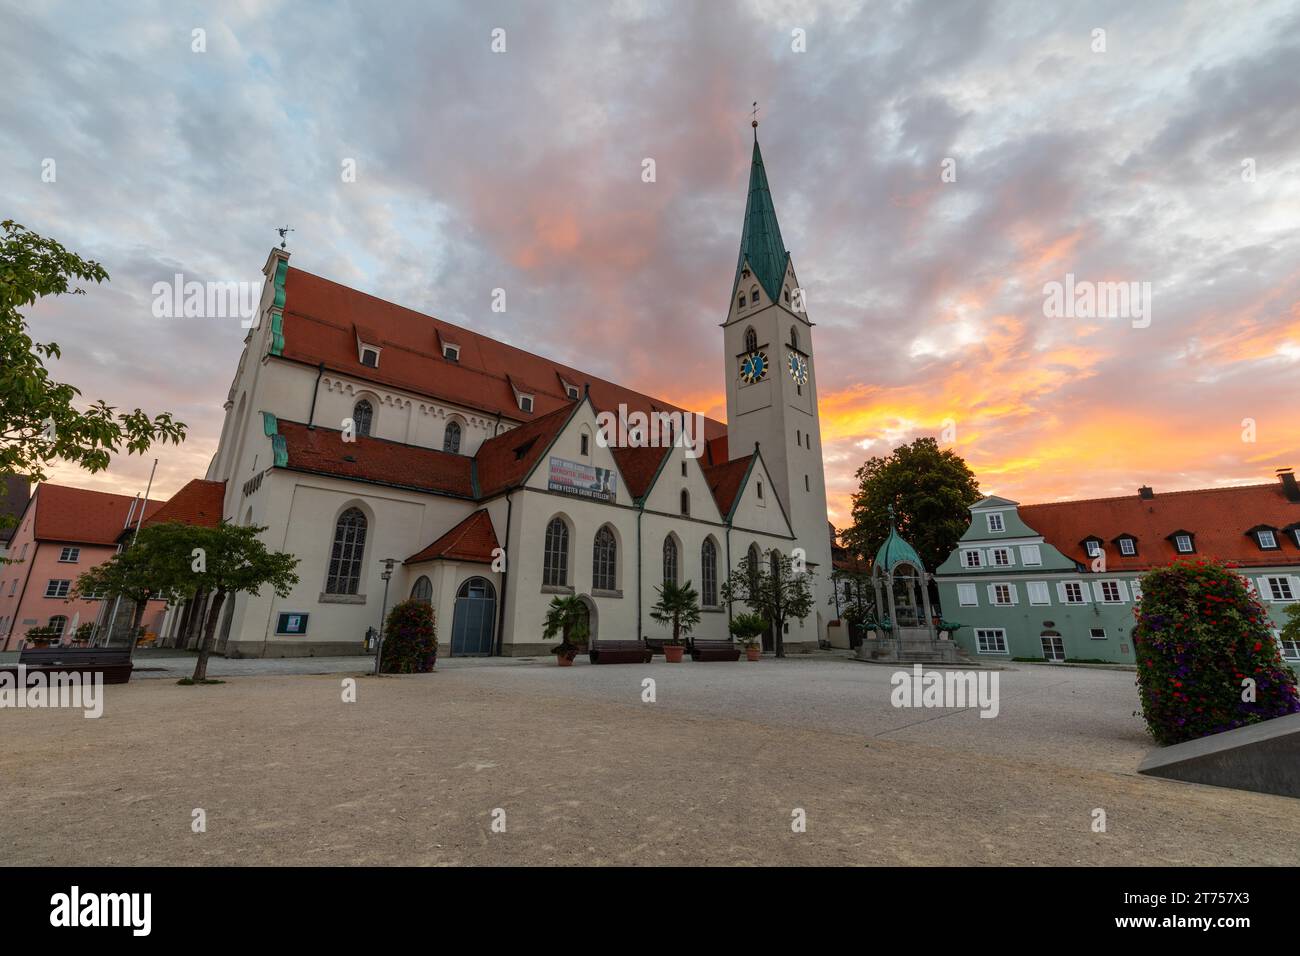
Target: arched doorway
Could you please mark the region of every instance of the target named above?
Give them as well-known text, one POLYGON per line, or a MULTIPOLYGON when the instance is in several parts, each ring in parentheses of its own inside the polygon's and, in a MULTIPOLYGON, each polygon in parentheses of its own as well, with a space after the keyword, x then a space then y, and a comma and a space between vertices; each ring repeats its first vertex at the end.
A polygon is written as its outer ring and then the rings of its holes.
POLYGON ((458 591, 453 614, 451 648, 451 656, 487 656, 492 654, 495 619, 496 595, 494 586, 487 578, 473 577, 465 581, 458 591))

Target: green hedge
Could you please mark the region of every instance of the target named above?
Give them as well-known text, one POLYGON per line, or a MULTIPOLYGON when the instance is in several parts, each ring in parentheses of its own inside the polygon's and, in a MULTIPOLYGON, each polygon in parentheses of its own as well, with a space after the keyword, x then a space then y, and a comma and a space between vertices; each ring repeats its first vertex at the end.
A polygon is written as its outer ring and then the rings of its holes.
POLYGON ((1133 632, 1143 716, 1154 739, 1165 746, 1300 711, 1295 675, 1283 662, 1266 612, 1241 576, 1222 563, 1204 560, 1184 561, 1150 571, 1141 578, 1142 598, 1135 612, 1137 622, 1133 632), (1246 679, 1255 680, 1254 700, 1246 700, 1246 679))
POLYGON ((385 673, 427 673, 435 667, 438 646, 434 613, 430 604, 417 600, 408 600, 394 606, 389 613, 385 627, 381 671, 385 673))

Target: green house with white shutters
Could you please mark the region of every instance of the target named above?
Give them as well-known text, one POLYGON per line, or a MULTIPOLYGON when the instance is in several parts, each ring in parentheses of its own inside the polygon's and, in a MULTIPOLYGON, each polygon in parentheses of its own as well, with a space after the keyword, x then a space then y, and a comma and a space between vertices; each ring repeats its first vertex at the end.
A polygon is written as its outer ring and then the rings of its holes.
MULTIPOLYGON (((971 524, 952 553, 934 572, 944 619, 964 625, 955 638, 975 658, 1135 663, 1131 633, 1142 573, 1182 558, 1207 557, 1232 562, 1258 594, 1278 630, 1284 622, 1286 607, 1300 599, 1300 491, 1288 469, 1276 483, 1157 494, 1148 486, 1131 496, 1023 506, 1006 498, 988 496, 970 507, 971 524)), ((1300 645, 1282 644, 1282 655, 1293 668, 1300 669, 1300 645)))

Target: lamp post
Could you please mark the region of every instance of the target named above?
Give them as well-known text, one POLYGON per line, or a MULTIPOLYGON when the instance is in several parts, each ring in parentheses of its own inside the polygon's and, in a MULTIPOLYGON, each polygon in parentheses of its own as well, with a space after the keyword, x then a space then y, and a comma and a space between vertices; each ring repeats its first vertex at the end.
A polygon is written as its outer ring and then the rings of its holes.
POLYGON ((380 671, 385 633, 384 629, 388 591, 393 569, 398 559, 388 558, 381 561, 384 569, 380 576, 384 582, 384 594, 381 609, 381 614, 378 640, 377 645, 374 675, 378 675, 380 671))

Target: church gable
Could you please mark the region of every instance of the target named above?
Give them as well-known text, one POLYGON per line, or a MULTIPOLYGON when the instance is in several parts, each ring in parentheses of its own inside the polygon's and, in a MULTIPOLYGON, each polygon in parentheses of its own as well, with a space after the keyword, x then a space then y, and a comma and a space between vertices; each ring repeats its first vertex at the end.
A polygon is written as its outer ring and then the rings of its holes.
POLYGON ((672 447, 667 449, 657 449, 661 454, 661 465, 645 499, 646 510, 673 516, 684 516, 709 521, 722 522, 725 517, 714 497, 700 459, 688 457, 685 447, 672 447))
POLYGON ((739 483, 730 507, 732 525, 737 528, 793 537, 793 533, 789 520, 774 490, 771 476, 759 452, 748 459, 749 463, 739 483))
POLYGON ((596 412, 589 399, 584 399, 571 409, 566 419, 548 441, 535 443, 527 449, 534 462, 524 485, 530 488, 554 492, 592 501, 629 505, 633 503, 633 493, 627 486, 615 455, 615 449, 601 444, 596 412))

